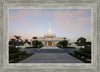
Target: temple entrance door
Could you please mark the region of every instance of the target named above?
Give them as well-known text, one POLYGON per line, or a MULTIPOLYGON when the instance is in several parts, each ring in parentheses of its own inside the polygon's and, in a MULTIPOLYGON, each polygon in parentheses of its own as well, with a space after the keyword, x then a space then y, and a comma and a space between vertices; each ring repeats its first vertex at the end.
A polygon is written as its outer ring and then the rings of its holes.
POLYGON ((48 43, 48 46, 52 46, 52 42, 50 40, 48 43))

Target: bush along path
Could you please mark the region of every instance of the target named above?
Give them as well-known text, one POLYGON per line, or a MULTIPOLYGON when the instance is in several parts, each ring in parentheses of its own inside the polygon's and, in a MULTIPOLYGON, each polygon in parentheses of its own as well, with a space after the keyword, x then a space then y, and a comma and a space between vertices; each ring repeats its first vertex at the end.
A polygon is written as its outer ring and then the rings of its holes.
POLYGON ((68 53, 71 55, 82 61, 86 63, 91 63, 91 47, 86 47, 83 49, 80 50, 82 51, 74 51, 74 53, 68 53))
POLYGON ((19 51, 20 48, 17 48, 13 46, 9 46, 9 63, 16 63, 34 54, 32 53, 27 53, 24 51, 19 51))

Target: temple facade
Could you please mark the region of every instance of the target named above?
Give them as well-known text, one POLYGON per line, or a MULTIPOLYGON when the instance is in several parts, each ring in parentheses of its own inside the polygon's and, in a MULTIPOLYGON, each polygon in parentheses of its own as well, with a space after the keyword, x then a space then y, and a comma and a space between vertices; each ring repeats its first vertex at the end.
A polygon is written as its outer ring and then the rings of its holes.
POLYGON ((43 36, 45 37, 37 37, 37 39, 32 39, 32 41, 37 40, 42 42, 44 46, 56 46, 56 45, 58 42, 63 40, 67 38, 65 37, 57 37, 55 33, 54 35, 52 32, 51 26, 51 22, 49 22, 49 26, 48 33, 43 36))

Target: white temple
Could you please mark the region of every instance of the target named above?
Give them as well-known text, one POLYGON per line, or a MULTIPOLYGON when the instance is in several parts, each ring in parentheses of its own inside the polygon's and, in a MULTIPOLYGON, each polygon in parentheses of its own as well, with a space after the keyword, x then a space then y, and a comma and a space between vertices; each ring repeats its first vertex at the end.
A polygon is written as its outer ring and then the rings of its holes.
POLYGON ((39 37, 36 39, 32 39, 32 41, 36 40, 41 41, 44 45, 45 46, 56 46, 56 44, 60 41, 64 40, 66 37, 56 37, 56 34, 53 34, 52 31, 51 26, 51 22, 49 22, 49 25, 48 34, 45 34, 44 37, 39 37))

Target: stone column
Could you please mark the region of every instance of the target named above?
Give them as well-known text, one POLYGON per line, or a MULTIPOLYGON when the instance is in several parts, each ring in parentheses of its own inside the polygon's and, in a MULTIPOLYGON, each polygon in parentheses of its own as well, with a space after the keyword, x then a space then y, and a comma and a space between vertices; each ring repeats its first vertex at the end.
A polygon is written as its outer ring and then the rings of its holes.
POLYGON ((46 46, 48 46, 48 40, 46 43, 46 46))
POLYGON ((53 41, 53 46, 57 46, 55 44, 55 41, 53 41))

